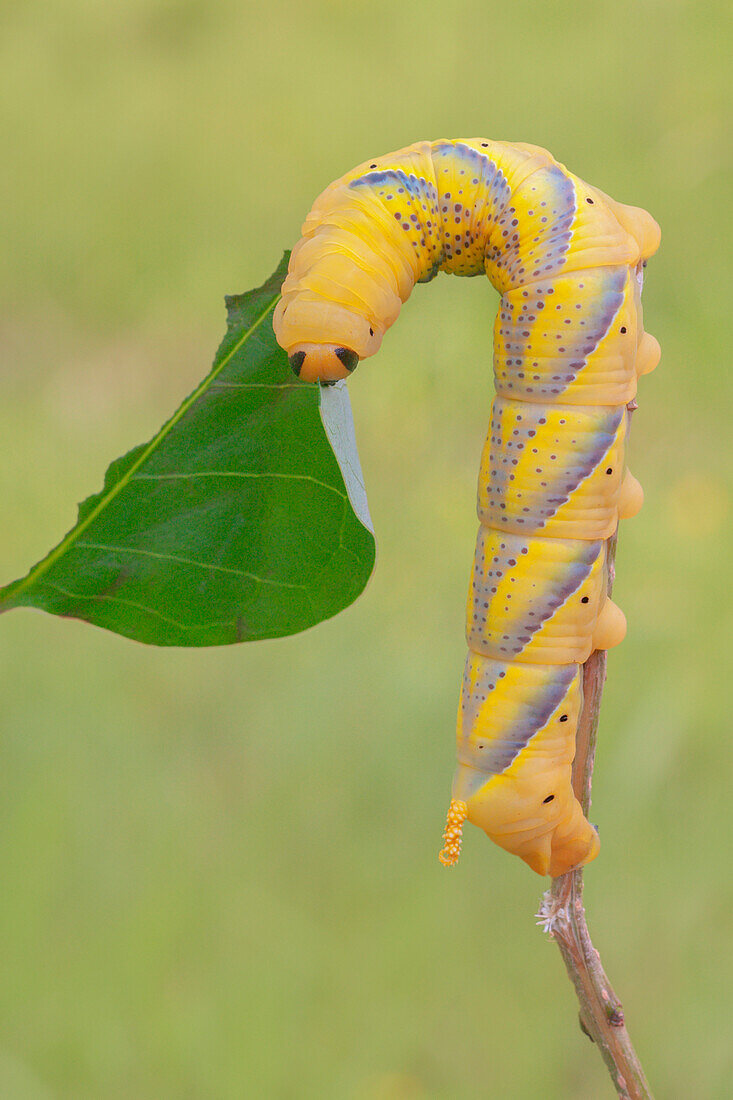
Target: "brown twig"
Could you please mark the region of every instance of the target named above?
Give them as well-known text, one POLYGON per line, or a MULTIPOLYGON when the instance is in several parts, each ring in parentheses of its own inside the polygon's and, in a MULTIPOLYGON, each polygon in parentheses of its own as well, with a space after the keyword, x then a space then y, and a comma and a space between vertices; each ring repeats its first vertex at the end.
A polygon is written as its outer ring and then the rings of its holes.
MULTIPOLYGON (((540 921, 557 943, 580 1004, 580 1026, 597 1046, 608 1068, 619 1096, 625 1100, 652 1100, 652 1094, 626 1028, 622 1005, 611 987, 589 933, 582 901, 583 871, 579 869, 554 879, 551 888, 544 896, 539 916, 540 921)), ((606 670, 606 651, 595 651, 583 667, 584 702, 576 738, 576 755, 573 767, 573 783, 576 794, 587 816, 590 807, 592 779, 600 705, 606 670)), ((608 589, 610 594, 613 579, 616 536, 608 541, 609 580, 608 589)))

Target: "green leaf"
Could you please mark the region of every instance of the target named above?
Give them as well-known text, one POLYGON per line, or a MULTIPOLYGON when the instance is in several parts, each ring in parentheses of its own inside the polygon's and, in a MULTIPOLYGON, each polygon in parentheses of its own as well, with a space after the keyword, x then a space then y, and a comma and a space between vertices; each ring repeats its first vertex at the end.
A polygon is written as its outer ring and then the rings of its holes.
POLYGON ((297 633, 340 611, 360 595, 373 569, 375 548, 355 446, 350 408, 344 383, 326 389, 296 381, 272 331, 272 315, 287 268, 287 253, 271 278, 261 288, 227 299, 228 328, 209 374, 152 439, 109 465, 102 490, 81 503, 76 527, 24 578, 0 590, 0 612, 23 605, 82 619, 150 645, 211 646, 297 633))

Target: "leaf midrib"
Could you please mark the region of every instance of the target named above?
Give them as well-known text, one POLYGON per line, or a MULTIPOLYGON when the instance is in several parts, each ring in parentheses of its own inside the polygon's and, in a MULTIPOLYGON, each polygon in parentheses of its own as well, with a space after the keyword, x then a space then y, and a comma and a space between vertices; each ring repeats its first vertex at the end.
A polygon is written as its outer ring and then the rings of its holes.
POLYGON ((279 289, 262 312, 226 354, 182 404, 154 437, 138 458, 103 497, 85 519, 74 527, 56 547, 29 572, 25 578, 0 590, 0 604, 20 595, 48 571, 56 561, 72 546, 97 517, 127 485, 133 476, 149 458, 190 408, 208 389, 226 366, 272 310, 281 296, 279 289))

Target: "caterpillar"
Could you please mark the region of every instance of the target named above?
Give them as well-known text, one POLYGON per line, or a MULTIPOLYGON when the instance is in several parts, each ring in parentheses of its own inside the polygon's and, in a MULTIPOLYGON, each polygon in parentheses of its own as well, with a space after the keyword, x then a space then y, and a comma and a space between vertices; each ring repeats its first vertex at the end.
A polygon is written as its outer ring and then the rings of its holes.
POLYGON ((661 355, 657 340, 644 332, 641 303, 643 268, 660 243, 660 228, 646 211, 617 202, 577 177, 542 148, 527 144, 467 139, 421 142, 362 164, 325 188, 306 217, 273 318, 274 333, 299 379, 328 385, 349 376, 360 361, 374 354, 416 283, 429 282, 440 272, 471 276, 485 273, 501 295, 493 336, 495 394, 479 473, 478 504, 479 529, 467 605, 467 656, 457 720, 457 764, 440 861, 449 866, 458 860, 463 822, 470 821, 540 874, 556 876, 595 859, 600 842, 573 792, 571 777, 582 697, 582 666, 593 650, 611 648, 625 637, 625 617, 607 594, 607 543, 621 519, 635 515, 644 495, 624 461, 629 415, 639 376, 654 369, 661 355))

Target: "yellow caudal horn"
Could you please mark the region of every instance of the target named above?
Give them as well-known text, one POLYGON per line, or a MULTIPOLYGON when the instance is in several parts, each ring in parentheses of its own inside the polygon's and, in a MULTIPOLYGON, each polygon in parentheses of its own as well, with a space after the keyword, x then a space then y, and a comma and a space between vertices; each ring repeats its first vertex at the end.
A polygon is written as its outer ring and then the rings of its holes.
POLYGON ((447 816, 447 823, 443 838, 444 846, 438 857, 443 866, 451 866, 456 864, 460 854, 462 827, 467 815, 467 806, 465 802, 457 800, 451 800, 447 816))

